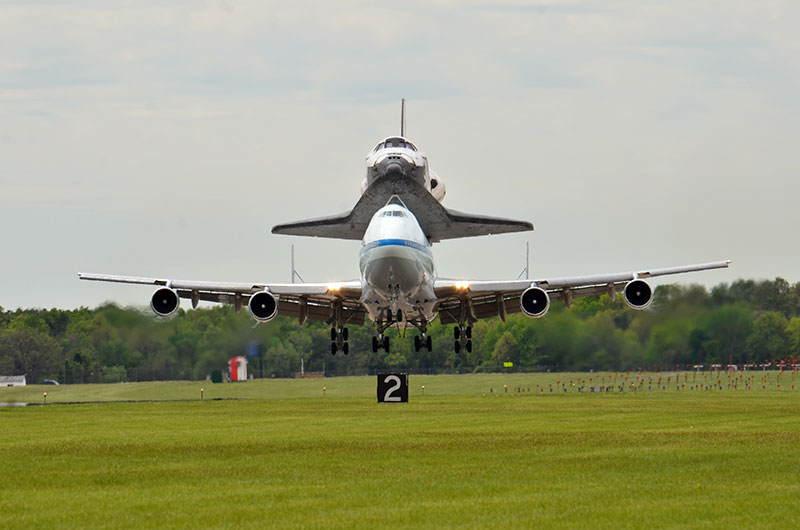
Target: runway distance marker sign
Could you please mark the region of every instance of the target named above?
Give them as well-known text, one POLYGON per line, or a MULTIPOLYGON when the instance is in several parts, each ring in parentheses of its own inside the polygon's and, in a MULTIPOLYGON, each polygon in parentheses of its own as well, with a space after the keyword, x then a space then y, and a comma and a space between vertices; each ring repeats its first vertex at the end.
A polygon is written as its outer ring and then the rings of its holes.
POLYGON ((404 373, 384 373, 377 375, 377 395, 378 403, 408 403, 408 375, 404 373))

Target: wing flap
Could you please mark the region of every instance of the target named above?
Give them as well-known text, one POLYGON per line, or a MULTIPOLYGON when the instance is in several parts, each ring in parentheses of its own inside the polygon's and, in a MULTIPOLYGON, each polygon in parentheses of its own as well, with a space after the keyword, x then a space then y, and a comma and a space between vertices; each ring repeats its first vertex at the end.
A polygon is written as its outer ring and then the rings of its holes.
POLYGON ((466 292, 475 293, 520 292, 534 284, 533 280, 515 280, 477 281, 444 279, 436 279, 434 286, 435 294, 440 298, 457 295, 466 292))
MULTIPOLYGON (((296 298, 288 299, 279 299, 278 311, 278 315, 296 318, 302 321, 306 318, 312 320, 329 323, 333 321, 333 315, 331 305, 328 301, 308 301, 301 303, 301 299, 296 298)), ((342 319, 345 324, 352 325, 363 325, 365 320, 366 312, 360 305, 350 304, 344 304, 342 308, 342 319)))

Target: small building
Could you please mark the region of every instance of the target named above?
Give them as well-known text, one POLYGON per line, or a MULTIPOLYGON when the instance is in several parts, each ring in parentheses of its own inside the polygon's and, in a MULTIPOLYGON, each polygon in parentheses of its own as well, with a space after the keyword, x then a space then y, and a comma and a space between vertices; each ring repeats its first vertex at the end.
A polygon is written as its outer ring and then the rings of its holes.
POLYGON ((230 359, 229 363, 230 377, 231 382, 242 382, 247 381, 247 359, 243 356, 237 356, 230 359))
POLYGON ((26 386, 26 375, 19 376, 0 376, 0 387, 25 386, 26 386))

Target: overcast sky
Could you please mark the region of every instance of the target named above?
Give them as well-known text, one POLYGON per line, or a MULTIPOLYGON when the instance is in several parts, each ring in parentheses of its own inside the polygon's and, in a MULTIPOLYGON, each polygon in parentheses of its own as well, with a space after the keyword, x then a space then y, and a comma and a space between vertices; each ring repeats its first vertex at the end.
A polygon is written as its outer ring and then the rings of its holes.
POLYGON ((108 1, 0 1, 0 307, 93 307, 106 300, 145 306, 151 289, 77 281, 79 271, 195 280, 281 282, 290 280, 290 245, 294 244, 297 268, 307 282, 356 279, 358 243, 271 235, 274 224, 346 211, 358 200, 366 153, 383 137, 399 133, 400 98, 408 99, 407 136, 428 154, 431 166, 447 184, 446 207, 533 221, 536 231, 435 244, 438 273, 447 277, 515 279, 524 267, 526 241, 530 243, 532 278, 628 271, 732 258, 732 269, 687 275, 669 280, 713 285, 741 278, 800 280, 798 226, 800 110, 800 3, 769 1, 435 2, 108 1))

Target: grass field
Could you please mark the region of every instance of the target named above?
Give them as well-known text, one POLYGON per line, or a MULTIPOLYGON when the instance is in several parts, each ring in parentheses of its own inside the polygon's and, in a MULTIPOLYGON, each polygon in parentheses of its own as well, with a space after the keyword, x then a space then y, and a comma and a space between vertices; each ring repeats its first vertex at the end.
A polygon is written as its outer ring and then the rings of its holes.
POLYGON ((294 381, 272 380, 222 385, 177 382, 0 389, 0 402, 41 401, 44 390, 51 401, 178 400, 188 401, 59 405, 0 409, 0 527, 182 527, 423 528, 588 527, 597 528, 706 527, 787 528, 800 526, 800 392, 791 392, 792 374, 783 375, 780 391, 776 374, 730 389, 723 373, 720 390, 676 390, 672 373, 670 388, 647 390, 647 381, 635 391, 604 393, 576 392, 584 380, 617 377, 623 385, 633 383, 634 375, 572 374, 412 376, 410 404, 376 405, 374 377, 294 381), (199 401, 199 388, 205 389, 205 401, 199 401))

